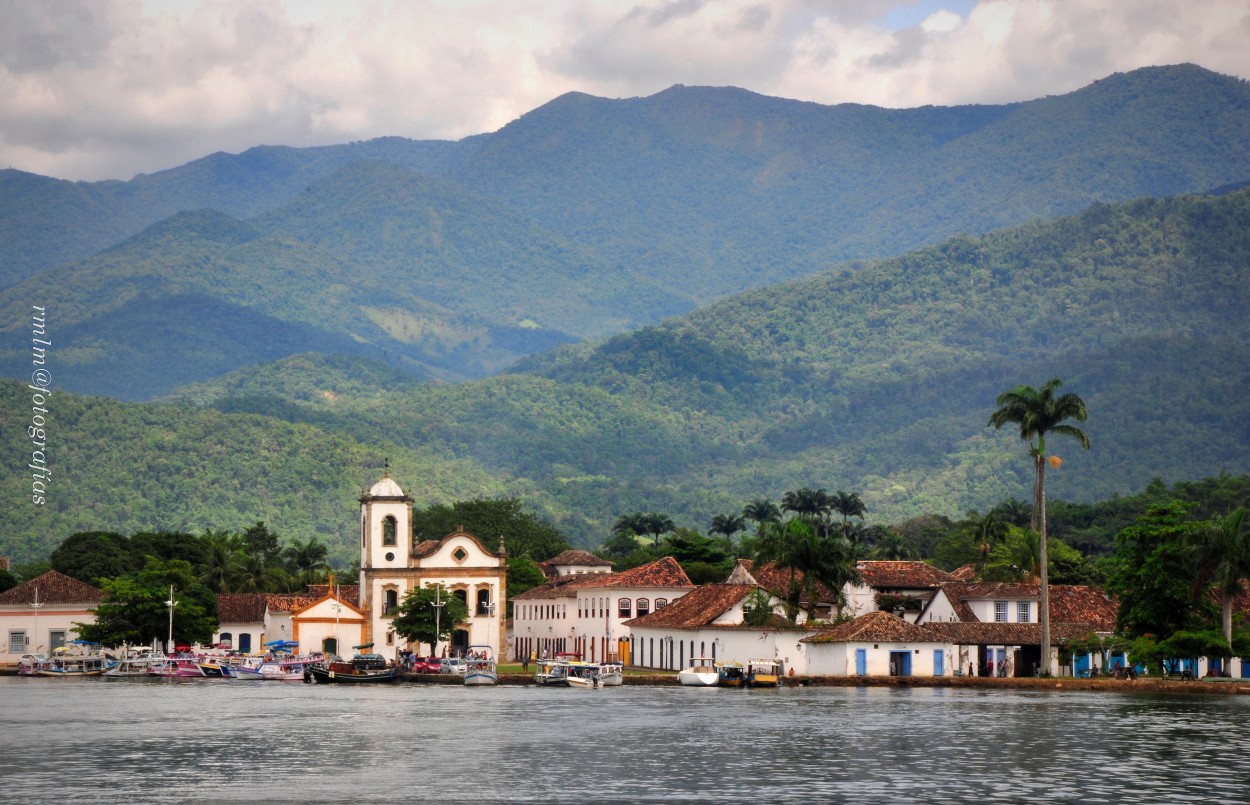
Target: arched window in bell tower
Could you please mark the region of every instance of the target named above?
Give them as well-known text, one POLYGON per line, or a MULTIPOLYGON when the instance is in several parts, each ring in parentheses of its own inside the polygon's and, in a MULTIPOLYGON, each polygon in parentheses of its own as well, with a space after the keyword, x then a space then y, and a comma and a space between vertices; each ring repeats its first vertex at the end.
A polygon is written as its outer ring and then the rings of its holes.
POLYGON ((383 519, 382 527, 383 535, 383 546, 396 546, 396 519, 392 516, 388 516, 383 519))

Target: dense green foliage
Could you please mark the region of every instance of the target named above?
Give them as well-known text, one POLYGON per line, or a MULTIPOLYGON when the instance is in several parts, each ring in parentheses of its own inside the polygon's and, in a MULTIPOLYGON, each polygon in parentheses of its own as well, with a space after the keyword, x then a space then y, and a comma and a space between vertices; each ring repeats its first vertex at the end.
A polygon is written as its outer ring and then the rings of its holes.
MULTIPOLYGON (((1250 86, 1190 64, 1119 74, 1067 95, 1011 105, 893 110, 854 105, 826 106, 764 97, 735 89, 675 87, 649 98, 612 101, 571 93, 495 132, 449 144, 386 139, 315 149, 257 148, 236 156, 217 154, 171 171, 123 182, 68 183, 5 170, 0 178, 0 333, 20 335, 29 304, 56 310, 57 337, 64 342, 62 388, 129 399, 148 399, 183 384, 307 349, 371 355, 420 377, 476 378, 560 343, 627 330, 742 291, 810 275, 840 261, 891 255, 954 235, 1073 212, 1091 203, 1206 190, 1250 176, 1250 86)), ((674 338, 675 360, 700 359, 704 382, 723 383, 736 375, 734 342, 682 338, 674 338)), ((21 351, 0 354, 0 373, 20 378, 21 351)), ((975 272, 963 282, 973 293, 993 285, 975 272)), ((1056 304, 1084 304, 1079 295, 1055 299, 1056 304)))
POLYGON ((400 603, 391 627, 396 634, 406 639, 419 652, 418 643, 429 645, 431 653, 438 642, 448 640, 456 624, 465 621, 469 615, 466 603, 442 587, 411 588, 400 603))
POLYGON ((165 643, 171 632, 175 644, 207 644, 218 626, 217 603, 214 593, 198 581, 190 563, 184 560, 149 557, 142 569, 101 582, 105 598, 95 611, 94 623, 75 624, 80 638, 107 646, 151 644, 154 640, 165 643), (169 604, 172 587, 175 604, 171 615, 169 604))

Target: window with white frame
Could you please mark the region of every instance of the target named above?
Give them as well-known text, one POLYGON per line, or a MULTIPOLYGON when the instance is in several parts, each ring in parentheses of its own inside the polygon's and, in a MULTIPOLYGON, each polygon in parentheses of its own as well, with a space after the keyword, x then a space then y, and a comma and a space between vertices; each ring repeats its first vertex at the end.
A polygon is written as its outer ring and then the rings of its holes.
POLYGON ((618 617, 625 619, 632 617, 632 600, 628 598, 620 598, 618 601, 618 617))
POLYGON ((27 642, 27 638, 25 630, 10 630, 9 635, 9 646, 8 653, 13 654, 20 654, 26 652, 27 642))
POLYGON ((655 601, 655 608, 657 611, 663 608, 668 605, 668 600, 663 598, 656 598, 655 601))
POLYGON ((639 598, 636 602, 636 611, 638 617, 644 616, 650 612, 650 601, 646 598, 639 598))
POLYGON ((1019 601, 1017 604, 1017 622, 1022 623, 1028 623, 1030 620, 1030 603, 1027 601, 1019 601))
POLYGON ((994 616, 994 622, 1004 623, 1008 621, 1008 603, 1005 601, 997 601, 993 604, 995 609, 994 616))

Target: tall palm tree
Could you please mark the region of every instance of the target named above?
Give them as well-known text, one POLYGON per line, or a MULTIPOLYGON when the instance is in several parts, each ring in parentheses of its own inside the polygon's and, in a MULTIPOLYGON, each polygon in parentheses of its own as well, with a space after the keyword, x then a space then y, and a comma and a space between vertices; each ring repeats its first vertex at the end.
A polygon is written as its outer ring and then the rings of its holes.
POLYGON ((1250 532, 1245 529, 1246 508, 1242 507, 1223 517, 1198 525, 1191 536, 1198 572, 1196 584, 1201 589, 1211 584, 1220 600, 1223 634, 1232 651, 1232 612, 1234 600, 1242 590, 1243 580, 1250 576, 1250 532))
POLYGON ((732 539, 734 534, 745 529, 745 521, 743 516, 734 514, 727 515, 717 515, 713 517, 708 533, 717 533, 721 534, 728 539, 732 539))
POLYGON ((851 539, 852 534, 849 523, 850 517, 858 517, 862 522, 866 513, 865 505, 857 493, 847 493, 839 489, 831 498, 830 504, 832 512, 836 512, 842 516, 842 533, 845 538, 851 539))
POLYGON ((968 512, 964 525, 971 530, 974 537, 978 544, 978 548, 983 562, 987 558, 992 547, 1005 541, 1010 529, 1009 523, 999 517, 998 509, 991 509, 983 515, 972 509, 968 512))
POLYGON ((782 510, 792 512, 800 518, 814 525, 822 533, 827 533, 828 517, 832 510, 833 497, 824 489, 803 488, 784 493, 782 500, 782 510))
POLYGON ((202 540, 206 547, 203 560, 199 567, 200 579, 215 593, 230 593, 240 572, 243 553, 243 544, 240 535, 222 531, 208 531, 203 535, 202 540))
POLYGON ((1064 421, 1070 419, 1080 422, 1086 421, 1087 416, 1085 403, 1077 394, 1067 393, 1057 396, 1055 392, 1063 384, 1060 379, 1054 377, 1038 390, 1026 385, 1020 385, 999 395, 996 401, 997 409, 991 415, 988 425, 998 429, 1009 423, 1018 424, 1021 438, 1028 443, 1035 466, 1034 511, 1038 521, 1040 577, 1041 586, 1040 617, 1042 652, 1040 671, 1042 675, 1050 675, 1050 619, 1045 494, 1045 469, 1047 461, 1045 439, 1048 432, 1076 438, 1084 449, 1090 449, 1089 437, 1079 428, 1064 421), (1033 444, 1033 437, 1037 437, 1037 445, 1033 444))
POLYGON ((780 510, 775 503, 764 498, 758 498, 743 506, 742 517, 756 522, 758 532, 760 526, 765 523, 774 523, 779 521, 781 516, 780 510))
POLYGON ((659 538, 664 534, 674 531, 676 528, 675 522, 666 514, 651 512, 645 515, 645 527, 646 533, 652 534, 654 543, 658 544, 659 538))
POLYGON ((648 533, 647 526, 647 515, 642 512, 635 512, 621 515, 620 515, 615 522, 611 529, 614 534, 630 534, 638 536, 648 533))

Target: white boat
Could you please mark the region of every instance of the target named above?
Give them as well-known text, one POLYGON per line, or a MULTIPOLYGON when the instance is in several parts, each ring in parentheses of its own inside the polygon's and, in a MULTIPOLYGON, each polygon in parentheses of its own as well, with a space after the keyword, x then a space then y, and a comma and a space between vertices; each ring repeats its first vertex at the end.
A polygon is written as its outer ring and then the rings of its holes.
POLYGON ((699 657, 691 659, 691 665, 679 672, 678 677, 679 683, 686 686, 707 687, 713 687, 719 684, 719 674, 714 658, 699 657))
POLYGON ((264 661, 255 666, 241 665, 232 667, 230 671, 231 678, 249 681, 304 681, 307 662, 302 660, 264 661))
POLYGON ((603 663, 600 667, 600 684, 605 687, 610 686, 619 686, 623 685, 623 663, 603 663))
POLYGON ((113 661, 101 654, 79 655, 58 654, 54 652, 53 657, 34 670, 33 674, 37 676, 64 677, 100 676, 112 667, 113 661))
POLYGON ((104 672, 105 677, 140 677, 156 675, 156 672, 165 670, 171 665, 171 661, 161 653, 146 652, 142 654, 126 657, 120 660, 111 668, 104 672))
POLYGON ((602 686, 600 675, 601 668, 599 664, 579 661, 573 661, 566 664, 566 683, 568 687, 587 688, 598 688, 602 686))
POLYGON ((469 647, 468 653, 466 657, 466 669, 464 675, 464 685, 495 685, 498 681, 497 667, 492 655, 491 647, 487 645, 474 645, 469 647))

